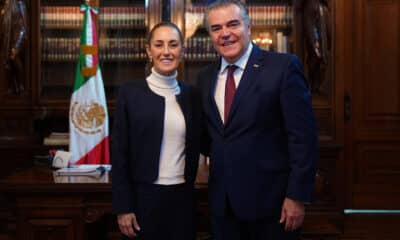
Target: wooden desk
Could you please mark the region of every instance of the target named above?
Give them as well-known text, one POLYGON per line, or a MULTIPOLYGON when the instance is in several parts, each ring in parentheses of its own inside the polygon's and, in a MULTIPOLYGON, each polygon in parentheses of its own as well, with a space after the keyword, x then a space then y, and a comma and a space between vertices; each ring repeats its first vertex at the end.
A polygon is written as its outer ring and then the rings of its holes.
POLYGON ((106 213, 111 213, 111 174, 106 172, 101 178, 86 177, 80 176, 55 176, 52 171, 46 168, 33 168, 18 173, 0 181, 0 191, 5 192, 10 199, 15 201, 15 210, 17 230, 17 239, 36 239, 40 240, 45 239, 88 239, 88 223, 93 223, 106 213))
MULTIPOLYGON (((98 240, 101 238, 92 238, 90 225, 105 215, 111 214, 111 175, 106 174, 100 179, 88 177, 64 177, 54 176, 51 170, 44 168, 33 168, 18 173, 0 182, 0 191, 8 193, 8 197, 15 200, 17 235, 17 239, 41 239, 94 239, 98 240)), ((339 150, 337 146, 328 146, 320 149, 321 159, 319 163, 314 203, 306 207, 306 216, 304 222, 302 240, 337 240, 341 232, 340 223, 343 222, 341 214, 337 206, 337 191, 335 185, 336 161, 339 150)), ((198 239, 208 239, 210 225, 207 194, 208 167, 203 162, 199 167, 196 183, 196 191, 198 198, 197 213, 199 222, 198 229, 198 239)), ((101 239, 120 239, 117 227, 111 227, 116 234, 107 237, 103 234, 101 239)), ((96 226, 94 230, 108 232, 96 226)), ((113 218, 111 224, 117 224, 113 218)))

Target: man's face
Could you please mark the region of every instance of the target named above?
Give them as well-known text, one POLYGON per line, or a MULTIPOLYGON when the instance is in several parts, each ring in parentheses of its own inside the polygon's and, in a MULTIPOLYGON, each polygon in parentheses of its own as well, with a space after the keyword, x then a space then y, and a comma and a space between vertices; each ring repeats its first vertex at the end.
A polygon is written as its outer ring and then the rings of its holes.
POLYGON ((214 47, 219 54, 229 63, 233 63, 239 59, 245 52, 250 42, 251 33, 249 24, 245 23, 242 17, 240 9, 238 6, 232 4, 227 6, 211 10, 208 15, 208 27, 209 33, 214 45, 214 47))

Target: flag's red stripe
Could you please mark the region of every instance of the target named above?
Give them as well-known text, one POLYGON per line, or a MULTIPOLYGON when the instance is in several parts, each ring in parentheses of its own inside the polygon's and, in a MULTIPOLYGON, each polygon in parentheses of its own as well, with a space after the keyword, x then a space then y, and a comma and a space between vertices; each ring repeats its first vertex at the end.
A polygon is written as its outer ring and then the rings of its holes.
POLYGON ((97 144, 94 148, 75 163, 76 164, 110 164, 109 142, 109 138, 107 135, 101 142, 97 144))

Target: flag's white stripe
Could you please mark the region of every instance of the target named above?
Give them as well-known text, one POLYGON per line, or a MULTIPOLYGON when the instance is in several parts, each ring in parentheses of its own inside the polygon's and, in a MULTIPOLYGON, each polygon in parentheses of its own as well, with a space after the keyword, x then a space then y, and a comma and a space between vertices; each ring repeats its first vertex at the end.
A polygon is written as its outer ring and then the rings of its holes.
POLYGON ((86 66, 89 67, 93 67, 93 56, 88 54, 86 56, 85 54, 86 62, 86 66))
POLYGON ((73 163, 77 161, 89 152, 107 136, 109 135, 108 118, 108 114, 105 95, 104 91, 104 87, 101 75, 100 69, 98 68, 96 76, 91 77, 87 82, 76 91, 72 94, 71 103, 72 104, 76 101, 80 100, 85 99, 85 102, 90 103, 91 101, 95 101, 103 106, 106 114, 104 123, 101 132, 92 135, 84 134, 77 130, 70 119, 70 138, 73 139, 75 144, 71 144, 70 149, 72 155, 71 162, 73 163))
MULTIPOLYGON (((90 7, 86 12, 87 16, 86 34, 86 45, 93 45, 93 36, 92 29, 93 23, 90 11, 90 7)), ((86 66, 89 67, 93 67, 93 56, 88 54, 86 56, 86 66)))

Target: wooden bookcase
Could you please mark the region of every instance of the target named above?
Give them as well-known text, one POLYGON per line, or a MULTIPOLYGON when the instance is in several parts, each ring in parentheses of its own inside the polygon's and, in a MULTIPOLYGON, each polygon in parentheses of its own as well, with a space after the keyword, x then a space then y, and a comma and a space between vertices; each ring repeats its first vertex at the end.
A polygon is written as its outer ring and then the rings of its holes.
MULTIPOLYGON (((252 42, 264 49, 282 52, 290 52, 298 55, 302 55, 301 47, 303 39, 299 36, 301 25, 298 8, 298 1, 294 0, 247 0, 246 3, 249 13, 251 22, 252 42)), ((213 47, 206 28, 204 25, 204 13, 208 2, 203 0, 181 0, 177 1, 171 1, 171 20, 181 28, 185 36, 186 54, 181 69, 180 79, 190 82, 195 82, 197 72, 205 65, 216 59, 217 55, 213 47)))
MULTIPOLYGON (((33 79, 35 83, 35 94, 38 98, 39 105, 65 109, 67 107, 75 75, 77 59, 80 44, 79 43, 81 32, 82 15, 79 8, 81 1, 50 1, 42 0, 37 2, 33 9, 34 17, 37 22, 33 28, 35 44, 32 62, 37 62, 37 71, 33 79)), ((134 79, 141 79, 145 77, 146 56, 144 48, 149 20, 159 18, 151 14, 148 9, 157 2, 151 0, 148 7, 143 0, 120 0, 118 1, 99 1, 98 5, 100 13, 97 17, 97 28, 98 32, 100 64, 107 97, 110 100, 114 99, 117 87, 122 83, 134 79)))

